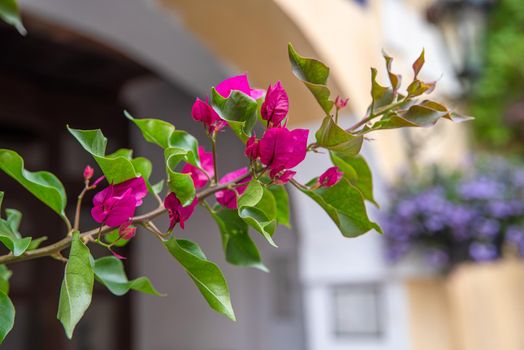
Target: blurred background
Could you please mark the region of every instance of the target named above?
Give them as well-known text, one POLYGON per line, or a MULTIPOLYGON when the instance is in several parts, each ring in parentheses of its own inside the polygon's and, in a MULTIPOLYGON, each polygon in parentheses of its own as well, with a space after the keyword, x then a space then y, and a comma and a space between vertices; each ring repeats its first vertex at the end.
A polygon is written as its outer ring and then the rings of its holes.
MULTIPOLYGON (((18 311, 14 330, 1 348, 17 350, 346 350, 463 350, 524 349, 524 269, 519 261, 524 248, 524 169, 519 162, 523 152, 524 118, 524 4, 519 0, 26 0, 20 3, 28 36, 22 37, 13 28, 0 23, 0 148, 14 149, 24 157, 28 170, 48 169, 58 175, 68 190, 70 204, 83 186, 81 170, 93 162, 66 132, 66 123, 76 128, 102 128, 112 150, 125 146, 161 165, 162 155, 133 129, 121 113, 125 108, 138 117, 159 117, 205 140, 203 129, 191 120, 190 109, 196 96, 205 97, 211 87, 233 73, 247 72, 252 85, 263 88, 280 79, 290 96, 290 126, 317 129, 324 114, 302 84, 292 76, 287 56, 288 41, 302 54, 319 58, 332 67, 330 84, 339 96, 350 98, 342 123, 348 125, 363 116, 370 101, 370 67, 378 67, 383 82, 386 77, 381 49, 395 58, 392 69, 410 80, 412 63, 425 48, 426 65, 421 78, 438 81, 435 96, 461 112, 477 117, 465 125, 442 122, 430 130, 382 131, 365 145, 363 152, 374 171, 375 192, 382 209, 370 208, 373 217, 384 224, 385 234, 370 233, 355 239, 343 238, 327 216, 314 203, 291 190, 294 226, 275 235, 278 250, 257 241, 270 274, 225 264, 218 229, 205 212, 197 211, 182 234, 200 243, 208 256, 219 264, 228 280, 238 320, 235 324, 212 312, 168 253, 151 236, 140 234, 122 251, 129 276, 147 275, 167 297, 159 298, 134 293, 117 299, 97 285, 90 310, 78 326, 74 339, 67 342, 56 316, 59 288, 64 265, 50 258, 13 265, 11 297, 18 311)), ((50 211, 5 175, 0 173, 0 188, 6 192, 4 207, 18 208, 25 214, 21 231, 58 241, 63 227, 50 211)), ((219 171, 226 172, 245 164, 243 153, 233 135, 224 132, 219 141, 219 171)), ((307 180, 329 165, 326 160, 309 157, 298 169, 300 181, 307 180)), ((161 166, 153 174, 154 182, 162 178, 161 166)))

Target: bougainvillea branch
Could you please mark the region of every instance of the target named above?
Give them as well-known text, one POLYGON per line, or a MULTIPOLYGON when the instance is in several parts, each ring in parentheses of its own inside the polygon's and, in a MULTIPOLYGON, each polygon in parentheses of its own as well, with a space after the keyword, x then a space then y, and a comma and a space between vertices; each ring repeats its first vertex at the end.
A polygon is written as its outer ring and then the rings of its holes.
MULTIPOLYGON (((71 244, 72 239, 70 234, 68 236, 57 242, 37 249, 28 251, 19 256, 14 256, 12 253, 0 256, 0 264, 7 264, 29 260, 44 257, 50 257, 68 248, 71 244)), ((162 206, 161 206, 145 214, 134 217, 129 220, 133 224, 139 224, 146 223, 166 213, 166 209, 162 206)), ((217 192, 228 188, 233 184, 243 180, 249 176, 249 174, 247 174, 235 181, 211 187, 198 193, 196 197, 200 200, 203 200, 207 197, 212 195, 217 192)), ((89 242, 93 237, 99 233, 104 234, 111 232, 114 228, 107 226, 102 226, 102 229, 97 228, 81 233, 80 234, 80 238, 85 242, 89 242)))
MULTIPOLYGON (((137 226, 153 234, 188 275, 211 308, 235 321, 235 317, 227 283, 219 267, 208 259, 198 244, 179 237, 191 224, 190 219, 200 203, 218 225, 226 262, 234 265, 268 271, 250 231, 260 234, 270 245, 277 246, 277 230, 280 225, 290 227, 289 199, 285 184, 289 183, 320 206, 345 237, 355 237, 371 231, 382 232, 380 227, 367 216, 366 203, 375 204, 371 170, 360 153, 366 134, 378 130, 408 127, 428 127, 443 119, 457 121, 466 120, 439 103, 421 97, 434 89, 436 83, 420 81, 418 74, 424 62, 423 53, 413 64, 413 79, 404 93, 400 92, 400 77, 391 71, 392 58, 385 54, 386 66, 390 84, 382 87, 376 80, 377 71, 372 69, 371 103, 365 116, 347 130, 339 125, 339 110, 347 106, 348 99, 332 98, 328 85, 329 69, 323 62, 300 56, 290 44, 288 53, 293 71, 318 102, 324 113, 321 125, 314 134, 307 129, 288 129, 289 97, 281 81, 270 83, 267 91, 251 87, 246 74, 231 77, 212 87, 209 95, 195 100, 191 113, 192 119, 202 124, 211 145, 211 152, 207 151, 194 136, 164 120, 135 118, 125 111, 126 118, 140 130, 145 140, 158 146, 164 157, 165 177, 155 184, 151 182, 153 164, 145 157, 135 157, 131 149, 119 149, 112 153, 107 152, 108 140, 100 129, 93 130, 67 129, 83 149, 92 156, 103 176, 91 183, 95 170, 88 165, 83 172, 84 187, 77 199, 73 226, 66 214, 66 191, 59 179, 51 173, 44 171, 31 172, 25 168, 23 158, 14 151, 0 148, 0 169, 17 182, 63 219, 67 229, 60 241, 40 247, 45 238, 24 237, 19 231, 22 214, 14 209, 5 209, 5 219, 0 218, 0 242, 11 252, 0 257, 0 289, 0 333, 1 342, 14 324, 14 308, 8 296, 8 264, 44 257, 50 257, 66 262, 59 300, 58 318, 63 325, 67 337, 71 339, 75 328, 89 306, 95 280, 117 296, 132 291, 160 295, 146 277, 128 280, 118 250, 137 234, 137 226), (218 175, 218 153, 221 131, 229 128, 237 137, 246 157, 244 166, 218 175), (311 152, 320 150, 330 159, 332 166, 319 172, 309 182, 301 183, 295 179, 297 168, 311 152), (90 206, 90 214, 97 228, 82 231, 81 214, 85 208, 84 197, 88 191, 96 191, 90 206), (135 214, 148 195, 160 204, 157 208, 141 215, 135 214), (102 246, 109 254, 94 258, 89 248, 92 244, 102 246), (167 217, 168 228, 164 231, 153 222, 163 215, 167 217), (115 275, 121 283, 114 284, 115 275)), ((4 195, 0 191, 0 205, 4 195)))

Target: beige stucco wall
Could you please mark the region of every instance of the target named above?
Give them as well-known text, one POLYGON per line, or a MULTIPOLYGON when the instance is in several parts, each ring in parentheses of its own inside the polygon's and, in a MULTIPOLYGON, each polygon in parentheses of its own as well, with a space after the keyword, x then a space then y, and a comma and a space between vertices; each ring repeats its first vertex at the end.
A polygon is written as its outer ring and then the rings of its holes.
MULTIPOLYGON (((214 52, 237 70, 248 72, 252 83, 265 88, 270 81, 281 80, 289 93, 291 102, 291 126, 320 122, 323 116, 322 112, 307 90, 291 73, 286 48, 287 42, 292 42, 299 52, 322 59, 330 66, 332 72, 330 82, 335 92, 350 99, 350 114, 361 117, 370 103, 370 66, 381 69, 379 77, 385 78, 381 50, 384 46, 380 17, 389 15, 383 12, 381 1, 371 0, 365 8, 354 2, 343 0, 226 0, 220 1, 208 0, 196 2, 189 0, 159 0, 161 5, 170 10, 214 52)), ((377 169, 386 180, 391 181, 407 166, 405 134, 398 131, 388 131, 375 134, 370 145, 375 155, 377 169)), ((450 125, 439 126, 438 136, 419 153, 425 162, 441 161, 455 166, 463 157, 467 145, 463 129, 450 125)), ((405 69, 411 66, 401 61, 396 65, 405 69)), ((428 133, 422 130, 422 139, 428 133)), ((341 123, 350 124, 348 118, 341 123)))

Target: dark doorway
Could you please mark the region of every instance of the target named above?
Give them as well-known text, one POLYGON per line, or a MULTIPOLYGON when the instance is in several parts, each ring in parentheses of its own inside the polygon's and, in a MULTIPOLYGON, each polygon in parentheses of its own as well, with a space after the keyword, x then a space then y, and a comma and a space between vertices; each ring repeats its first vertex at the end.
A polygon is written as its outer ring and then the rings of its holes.
MULTIPOLYGON (((25 17, 29 34, 24 38, 10 27, 0 24, 0 41, 2 48, 0 59, 0 148, 14 149, 25 159, 27 170, 49 170, 61 179, 68 193, 68 213, 72 213, 72 207, 82 186, 82 170, 85 164, 95 165, 93 161, 67 133, 66 124, 83 129, 102 128, 109 141, 109 151, 128 146, 128 124, 121 112, 126 109, 119 97, 123 85, 131 79, 150 74, 147 70, 115 51, 69 30, 36 19, 25 17)), ((78 326, 73 341, 67 341, 60 323, 56 318, 59 290, 64 267, 62 262, 48 258, 8 266, 13 272, 10 295, 17 310, 15 327, 1 349, 26 350, 79 350, 132 349, 132 322, 130 308, 130 296, 115 297, 95 283, 95 291, 90 309, 78 326)), ((12 179, 0 172, 0 190, 6 192, 2 208, 16 208, 24 214, 21 227, 22 234, 36 237, 47 236, 50 243, 61 239, 65 233, 65 226, 51 210, 34 198, 12 179)), ((87 210, 84 216, 85 229, 93 226, 87 210)), ((121 252, 129 258, 132 254, 132 243, 121 252)))

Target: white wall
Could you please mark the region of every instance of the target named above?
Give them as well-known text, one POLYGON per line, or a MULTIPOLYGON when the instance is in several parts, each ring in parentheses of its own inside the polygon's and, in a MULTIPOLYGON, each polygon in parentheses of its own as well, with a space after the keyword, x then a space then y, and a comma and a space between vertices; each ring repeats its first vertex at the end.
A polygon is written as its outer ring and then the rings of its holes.
MULTIPOLYGON (((344 238, 334 224, 319 206, 301 193, 295 190, 293 194, 301 238, 299 252, 300 279, 304 289, 304 305, 306 325, 306 337, 309 350, 409 350, 408 316, 407 301, 402 282, 390 276, 390 269, 384 262, 382 248, 383 242, 381 236, 374 231, 357 238, 344 238), (332 287, 346 284, 357 285, 377 282, 381 291, 381 310, 383 326, 383 335, 377 339, 364 339, 356 337, 336 337, 334 328, 333 291, 332 287)), ((304 182, 321 173, 331 165, 328 158, 324 155, 317 156, 309 155, 299 167, 297 179, 304 182)), ((375 192, 378 202, 384 202, 384 189, 374 165, 374 160, 365 144, 363 153, 373 170, 375 185, 375 192)), ((315 131, 318 125, 302 125, 315 131)), ((369 207, 372 219, 375 210, 369 207)))

